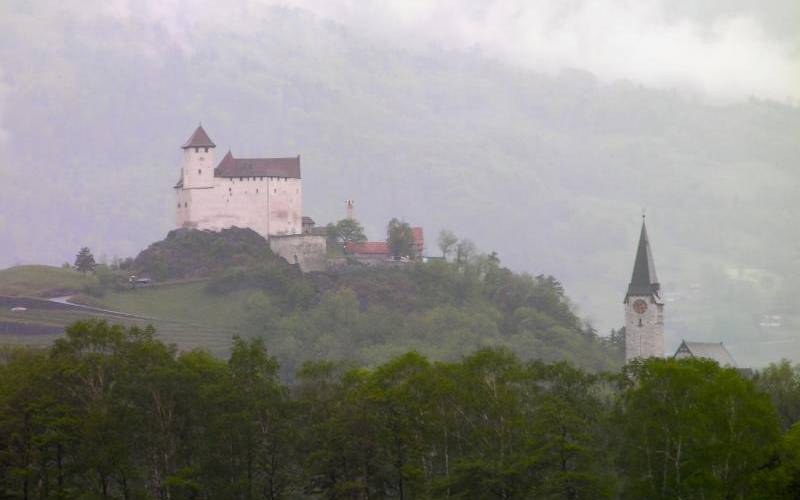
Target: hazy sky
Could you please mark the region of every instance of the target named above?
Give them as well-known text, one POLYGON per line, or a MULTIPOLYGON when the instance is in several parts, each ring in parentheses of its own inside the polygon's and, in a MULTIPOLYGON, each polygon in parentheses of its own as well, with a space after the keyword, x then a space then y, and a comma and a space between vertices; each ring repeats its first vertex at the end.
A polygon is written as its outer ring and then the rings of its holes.
POLYGON ((105 14, 134 22, 159 23, 181 49, 192 51, 192 40, 208 32, 245 33, 258 25, 266 8, 276 5, 312 11, 323 20, 333 21, 377 44, 387 44, 412 50, 424 50, 428 47, 473 51, 523 68, 552 73, 568 67, 587 70, 605 82, 624 78, 646 86, 687 90, 718 99, 739 99, 753 96, 797 103, 800 99, 800 3, 796 0, 445 0, 390 0, 368 1, 346 0, 253 0, 231 3, 173 0, 118 0, 105 4, 105 14))

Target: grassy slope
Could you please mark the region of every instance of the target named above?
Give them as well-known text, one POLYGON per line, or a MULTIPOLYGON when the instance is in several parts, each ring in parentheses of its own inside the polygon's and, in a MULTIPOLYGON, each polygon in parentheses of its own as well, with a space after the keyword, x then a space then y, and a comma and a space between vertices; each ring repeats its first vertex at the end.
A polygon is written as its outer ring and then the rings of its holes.
POLYGON ((26 265, 0 270, 0 295, 15 296, 31 296, 35 297, 65 295, 82 290, 85 284, 94 284, 98 281, 91 275, 85 276, 74 270, 42 265, 26 265))
MULTIPOLYGON (((236 292, 221 296, 206 293, 204 289, 205 283, 200 282, 108 293, 101 299, 80 297, 88 305, 155 318, 151 320, 123 319, 87 311, 30 309, 24 312, 14 312, 0 308, 0 322, 20 322, 53 326, 65 326, 75 321, 92 317, 99 317, 114 322, 144 326, 150 322, 156 327, 159 335, 167 342, 176 344, 180 349, 205 348, 216 354, 225 355, 238 326, 237 319, 248 292, 236 292)), ((37 295, 42 291, 66 284, 83 283, 82 276, 78 275, 79 281, 58 278, 75 278, 61 269, 44 266, 24 266, 24 268, 13 268, 0 272, 0 294, 13 295, 37 295)), ((24 335, 0 333, 0 345, 48 345, 58 336, 50 334, 24 335)))
POLYGON ((79 300, 93 306, 123 312, 161 319, 167 319, 194 325, 231 330, 236 329, 237 317, 242 313, 242 303, 249 293, 248 291, 235 292, 224 295, 209 294, 205 290, 206 282, 196 282, 192 283, 180 284, 107 293, 101 298, 86 299, 83 295, 79 300))

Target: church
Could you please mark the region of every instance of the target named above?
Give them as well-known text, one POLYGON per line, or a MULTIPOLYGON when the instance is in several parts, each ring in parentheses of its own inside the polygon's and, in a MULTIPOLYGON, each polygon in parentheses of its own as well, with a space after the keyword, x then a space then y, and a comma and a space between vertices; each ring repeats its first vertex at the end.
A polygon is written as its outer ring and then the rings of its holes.
MULTIPOLYGON (((626 363, 638 358, 661 357, 665 356, 664 333, 664 303, 660 284, 657 277, 652 252, 645 222, 644 215, 631 279, 623 302, 625 306, 625 359, 626 363)), ((682 358, 697 357, 712 359, 722 366, 737 367, 736 363, 722 343, 695 342, 683 340, 673 356, 678 359, 682 358)))
POLYGON ((176 195, 176 226, 182 227, 216 231, 233 226, 252 229, 267 239, 271 236, 302 234, 302 194, 300 157, 280 158, 235 158, 230 150, 225 155, 215 166, 215 145, 201 125, 196 130, 182 146, 183 154, 180 177, 174 188, 176 195))

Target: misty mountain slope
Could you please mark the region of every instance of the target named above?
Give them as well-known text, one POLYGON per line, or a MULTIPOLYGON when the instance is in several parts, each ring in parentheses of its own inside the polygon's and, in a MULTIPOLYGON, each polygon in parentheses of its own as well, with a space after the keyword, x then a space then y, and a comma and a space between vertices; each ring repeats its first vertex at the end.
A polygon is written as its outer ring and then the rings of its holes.
POLYGON ((179 147, 199 120, 217 143, 218 158, 230 146, 236 155, 302 155, 305 212, 321 223, 343 217, 343 199, 356 199, 356 213, 373 238, 381 238, 386 221, 395 215, 425 226, 429 253, 435 254, 435 234, 445 226, 487 251, 497 250, 505 264, 515 269, 553 274, 563 280, 583 315, 594 318, 602 330, 622 323, 621 302, 630 272, 641 210, 646 207, 659 275, 667 292, 678 297, 668 305, 668 348, 683 336, 732 342, 760 335, 750 318, 775 310, 784 315, 798 312, 791 301, 800 273, 798 214, 800 110, 761 101, 721 105, 673 92, 646 89, 629 83, 599 84, 589 73, 567 70, 554 78, 521 71, 484 59, 480 54, 436 50, 421 55, 373 44, 338 25, 319 20, 300 10, 273 9, 249 30, 188 31, 185 45, 160 28, 69 11, 56 14, 44 7, 30 7, 34 12, 2 16, 0 54, 3 60, 2 125, 4 132, 0 263, 70 261, 80 246, 89 244, 97 255, 132 255, 152 241, 161 239, 173 224, 172 186, 178 175, 179 147), (731 276, 736 269, 753 269, 777 278, 767 287, 731 276), (733 297, 726 295, 734 282, 744 289, 733 297), (45 32, 41 40, 28 40, 30 31, 45 32), (690 288, 703 298, 687 299, 690 288))

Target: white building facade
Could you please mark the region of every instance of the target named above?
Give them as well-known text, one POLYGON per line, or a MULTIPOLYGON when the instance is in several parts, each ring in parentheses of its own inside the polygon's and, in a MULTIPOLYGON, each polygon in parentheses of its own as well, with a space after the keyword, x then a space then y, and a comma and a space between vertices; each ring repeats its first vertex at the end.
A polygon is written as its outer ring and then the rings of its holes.
POLYGON ((219 163, 215 164, 215 146, 202 127, 198 127, 183 147, 183 157, 180 179, 174 187, 176 195, 176 226, 216 231, 230 227, 250 228, 266 238, 270 236, 302 234, 302 186, 299 156, 290 158, 235 158, 229 150, 219 163))

